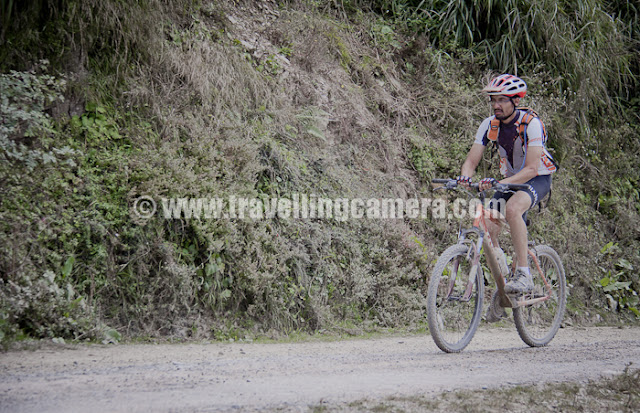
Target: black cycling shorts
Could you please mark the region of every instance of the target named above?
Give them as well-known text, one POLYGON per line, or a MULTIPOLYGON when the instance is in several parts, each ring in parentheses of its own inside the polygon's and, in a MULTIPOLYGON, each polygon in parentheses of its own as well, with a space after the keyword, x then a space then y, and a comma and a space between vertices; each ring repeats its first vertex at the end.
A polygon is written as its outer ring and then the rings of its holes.
MULTIPOLYGON (((551 175, 538 175, 524 184, 529 185, 529 189, 525 190, 520 190, 527 193, 531 199, 531 204, 529 208, 530 209, 547 196, 551 189, 551 181, 552 183, 551 175)), ((490 201, 489 208, 497 210, 505 215, 505 211, 502 212, 501 205, 506 205, 506 203, 515 192, 501 192, 497 191, 492 197, 490 201)))

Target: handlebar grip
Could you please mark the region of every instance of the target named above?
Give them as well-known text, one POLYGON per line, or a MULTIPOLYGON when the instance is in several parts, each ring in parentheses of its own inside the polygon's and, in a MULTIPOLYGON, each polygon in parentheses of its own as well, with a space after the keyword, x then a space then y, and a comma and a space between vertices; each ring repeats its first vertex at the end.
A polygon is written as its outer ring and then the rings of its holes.
POLYGON ((526 184, 503 184, 508 188, 520 190, 526 190, 530 188, 530 186, 526 184))
POLYGON ((450 182, 452 180, 448 179, 432 179, 432 183, 437 183, 446 184, 450 182))

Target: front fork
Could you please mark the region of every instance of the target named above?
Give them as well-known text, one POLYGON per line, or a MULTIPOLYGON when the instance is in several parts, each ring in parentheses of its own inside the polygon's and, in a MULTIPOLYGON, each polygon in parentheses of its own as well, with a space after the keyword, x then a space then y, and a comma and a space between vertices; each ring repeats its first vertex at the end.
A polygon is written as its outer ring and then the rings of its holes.
MULTIPOLYGON (((480 267, 480 259, 483 246, 486 257, 487 263, 495 282, 500 300, 501 307, 513 307, 519 305, 507 295, 505 291, 505 278, 506 274, 501 274, 499 264, 489 237, 485 237, 484 232, 475 226, 473 229, 463 231, 460 235, 459 239, 459 243, 464 243, 471 242, 469 253, 473 250, 472 264, 466 290, 463 299, 470 299, 473 289, 473 283, 476 282, 477 274, 480 267), (475 242, 467 238, 468 233, 473 233, 478 237, 475 242)), ((450 286, 450 291, 453 291, 453 284, 454 280, 450 286)), ((455 270, 457 274, 457 263, 455 263, 455 270)))
MULTIPOLYGON (((470 230, 466 230, 461 233, 459 239, 459 243, 463 244, 468 243, 469 244, 469 255, 474 254, 471 258, 471 269, 469 273, 465 292, 461 300, 464 301, 469 301, 473 293, 474 282, 477 282, 477 276, 480 265, 480 258, 482 246, 482 241, 484 238, 484 234, 476 228, 470 230), (474 233, 478 236, 478 240, 476 241, 466 238, 467 233, 474 233)), ((453 272, 457 275, 451 278, 449 286, 449 296, 453 293, 458 272, 458 268, 460 263, 459 257, 454 263, 453 272)))

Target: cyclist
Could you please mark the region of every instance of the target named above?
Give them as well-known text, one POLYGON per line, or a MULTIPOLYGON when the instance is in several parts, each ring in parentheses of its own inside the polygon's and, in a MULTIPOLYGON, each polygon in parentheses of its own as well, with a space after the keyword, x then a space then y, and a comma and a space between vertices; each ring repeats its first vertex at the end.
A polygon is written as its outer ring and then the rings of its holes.
MULTIPOLYGON (((494 115, 485 119, 481 124, 476 134, 475 140, 461 169, 461 175, 457 177, 458 183, 468 187, 485 149, 491 140, 497 143, 500 160, 500 171, 504 178, 499 181, 490 177, 482 179, 479 183, 481 191, 490 188, 497 182, 504 183, 527 184, 530 189, 507 193, 495 192, 490 207, 500 210, 501 203, 505 206, 504 214, 509 225, 517 262, 517 269, 510 277, 504 289, 508 293, 526 293, 534 289, 527 258, 528 241, 527 228, 523 215, 550 192, 551 184, 551 174, 556 171, 556 167, 544 144, 546 139, 543 125, 537 117, 529 118, 525 133, 521 133, 519 126, 527 112, 518 108, 521 99, 526 95, 527 85, 523 80, 513 75, 505 74, 493 78, 483 90, 488 96, 494 115)), ((497 242, 500 226, 489 221, 488 227, 492 237, 497 242)))

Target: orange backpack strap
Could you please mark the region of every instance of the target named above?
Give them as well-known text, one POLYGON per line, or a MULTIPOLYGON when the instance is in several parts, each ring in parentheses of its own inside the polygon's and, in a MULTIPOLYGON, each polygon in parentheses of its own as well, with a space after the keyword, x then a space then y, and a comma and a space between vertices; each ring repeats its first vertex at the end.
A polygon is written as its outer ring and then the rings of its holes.
MULTIPOLYGON (((540 118, 537 114, 533 109, 525 107, 518 107, 517 109, 525 112, 518 126, 519 135, 522 141, 523 145, 527 145, 526 129, 531 121, 535 118, 540 118)), ((542 128, 543 143, 546 143, 546 129, 544 125, 540 119, 540 123, 542 128)))
POLYGON ((488 128, 487 136, 488 140, 492 142, 493 146, 491 152, 491 156, 492 160, 498 151, 498 138, 500 123, 499 119, 495 118, 491 120, 489 130, 488 128))
POLYGON ((496 142, 498 138, 499 128, 500 124, 500 120, 495 118, 491 120, 489 129, 487 134, 487 138, 491 141, 496 142))
MULTIPOLYGON (((526 107, 518 107, 517 109, 521 110, 525 112, 525 114, 520 122, 518 126, 519 135, 522 140, 523 147, 527 145, 527 140, 526 129, 533 118, 538 118, 542 129, 542 133, 543 145, 547 145, 547 136, 546 127, 538 115, 533 109, 526 107)), ((556 171, 560 169, 559 165, 550 155, 546 158, 556 167, 556 171)))

